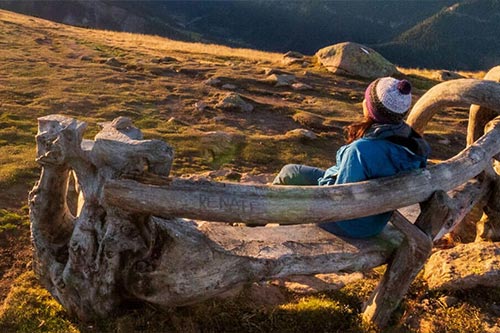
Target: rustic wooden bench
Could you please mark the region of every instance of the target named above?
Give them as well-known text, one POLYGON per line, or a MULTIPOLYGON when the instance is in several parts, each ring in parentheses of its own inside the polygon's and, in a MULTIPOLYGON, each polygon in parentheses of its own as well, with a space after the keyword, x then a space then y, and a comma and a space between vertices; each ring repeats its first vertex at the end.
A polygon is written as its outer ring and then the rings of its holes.
POLYGON ((413 108, 408 121, 420 131, 436 111, 444 105, 477 104, 487 108, 488 120, 487 132, 453 158, 428 168, 400 175, 357 183, 324 187, 311 186, 291 187, 198 181, 168 177, 174 153, 169 145, 159 140, 143 140, 142 135, 127 118, 118 118, 104 126, 94 140, 83 140, 85 123, 64 116, 53 115, 40 118, 37 139, 37 161, 43 166, 40 179, 30 194, 30 214, 35 255, 35 268, 43 284, 68 311, 82 319, 107 316, 129 300, 138 300, 166 307, 185 305, 201 301, 248 282, 300 274, 364 271, 388 263, 385 274, 365 306, 364 318, 384 327, 431 252, 434 240, 451 230, 476 204, 498 200, 491 197, 492 189, 498 187, 498 177, 490 162, 500 154, 500 118, 491 119, 500 113, 500 85, 494 82, 464 79, 440 84, 425 94, 413 108), (370 215, 396 209, 388 227, 377 237, 361 240, 336 237, 317 227, 316 223, 370 215), (422 211, 413 225, 397 209, 419 203, 422 211), (74 181, 80 201, 72 214, 68 207, 68 187, 74 181), (280 223, 278 227, 235 227, 228 222, 259 224, 280 223))

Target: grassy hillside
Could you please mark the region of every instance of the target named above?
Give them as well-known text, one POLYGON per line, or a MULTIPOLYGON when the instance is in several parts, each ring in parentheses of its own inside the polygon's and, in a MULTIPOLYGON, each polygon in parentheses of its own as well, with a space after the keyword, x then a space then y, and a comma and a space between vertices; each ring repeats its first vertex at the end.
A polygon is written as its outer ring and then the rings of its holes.
MULTIPOLYGON (((341 127, 360 115, 363 92, 369 81, 331 75, 309 59, 310 65, 282 66, 280 54, 212 45, 177 42, 158 37, 76 28, 0 10, 0 202, 0 332, 212 332, 325 331, 360 332, 373 330, 362 325, 360 317, 361 304, 381 274, 381 270, 369 273, 365 278, 338 291, 320 292, 305 296, 277 281, 262 286, 249 286, 241 295, 227 300, 211 301, 192 307, 162 311, 149 307, 137 307, 100 322, 82 323, 68 316, 47 292, 39 286, 32 272, 28 221, 26 203, 28 192, 38 177, 39 169, 34 160, 37 117, 55 113, 69 115, 89 123, 88 138, 98 131, 97 123, 128 115, 147 137, 165 140, 174 146, 176 153, 172 174, 176 176, 220 170, 229 170, 219 178, 225 180, 238 180, 244 174, 276 173, 283 164, 293 162, 328 167, 334 162, 334 153, 342 143, 341 127), (288 87, 275 87, 264 73, 269 67, 296 75, 298 81, 313 86, 312 90, 298 91, 288 87), (253 112, 222 110, 215 106, 229 91, 235 91, 254 106, 253 112), (304 139, 286 133, 295 128, 305 128, 316 132, 317 140, 304 139), (213 132, 224 132, 231 139, 223 142, 213 138, 213 132), (207 84, 207 79, 219 79, 219 84, 207 84)), ((439 299, 443 294, 428 291, 419 280, 394 318, 391 328, 393 332, 481 332, 487 324, 495 324, 490 305, 497 295, 495 290, 457 293, 458 304, 453 307, 444 307, 439 299)), ((461 150, 464 144, 467 113, 466 109, 448 109, 438 114, 428 128, 427 136, 433 147, 433 159, 444 159, 461 150)), ((430 79, 433 73, 402 69, 413 83, 416 98, 437 82, 430 79)), ((462 73, 471 76, 479 73, 462 73)))
POLYGON ((379 0, 337 1, 274 1, 262 0, 228 1, 139 1, 75 0, 71 1, 3 0, 0 4, 2 8, 73 25, 119 31, 153 34, 186 41, 199 41, 279 52, 298 51, 309 55, 326 46, 347 41, 357 42, 371 47, 384 55, 387 59, 401 66, 471 70, 486 70, 500 63, 500 44, 497 34, 499 30, 500 4, 499 0, 386 1, 379 0))

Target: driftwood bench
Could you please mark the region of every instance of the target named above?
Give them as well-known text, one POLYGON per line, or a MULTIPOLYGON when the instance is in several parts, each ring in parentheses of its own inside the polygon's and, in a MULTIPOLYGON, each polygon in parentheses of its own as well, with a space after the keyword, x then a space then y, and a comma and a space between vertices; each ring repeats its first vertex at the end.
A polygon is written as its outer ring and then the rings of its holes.
MULTIPOLYGON (((465 79, 440 84, 423 96, 412 110, 409 122, 421 131, 436 110, 445 105, 479 104, 489 112, 476 111, 474 123, 488 124, 487 132, 456 156, 440 164, 406 174, 352 184, 324 187, 286 187, 187 180, 168 178, 174 153, 168 144, 157 140, 145 140, 128 118, 118 118, 104 126, 94 140, 83 140, 85 123, 64 116, 54 115, 40 118, 37 139, 37 160, 42 166, 42 175, 30 194, 30 214, 35 252, 35 268, 43 284, 68 311, 82 319, 108 315, 130 300, 149 302, 164 307, 179 306, 201 301, 247 282, 299 274, 364 271, 388 263, 386 273, 365 306, 364 317, 380 326, 385 325, 432 250, 433 241, 452 229, 477 204, 486 205, 490 214, 498 205, 492 193, 499 183, 491 161, 500 154, 500 118, 492 119, 500 113, 500 85, 494 82, 465 79), (335 221, 394 210, 417 203, 421 203, 421 213, 413 225, 397 210, 388 226, 380 236, 365 240, 339 238, 320 229, 314 224, 323 221, 335 221), (279 223, 278 227, 255 228, 232 226, 227 222, 239 222, 256 224, 279 223), (68 207, 69 196, 79 195, 73 214, 68 207)), ((485 225, 499 224, 490 218, 485 225)))

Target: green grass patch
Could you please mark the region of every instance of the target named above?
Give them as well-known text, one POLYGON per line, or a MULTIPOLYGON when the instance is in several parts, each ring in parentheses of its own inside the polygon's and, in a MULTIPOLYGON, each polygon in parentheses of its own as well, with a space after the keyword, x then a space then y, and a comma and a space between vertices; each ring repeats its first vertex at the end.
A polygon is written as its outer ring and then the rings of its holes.
POLYGON ((62 332, 67 333, 80 332, 76 325, 70 321, 61 305, 43 288, 38 284, 33 271, 27 271, 18 277, 11 289, 0 311, 0 331, 4 333, 17 332, 17 333, 48 332, 55 333, 62 332))
POLYGON ((283 305, 273 312, 270 318, 272 325, 270 328, 276 331, 297 332, 302 332, 306 331, 315 332, 361 332, 363 326, 359 315, 356 310, 351 307, 347 304, 339 302, 322 295, 320 296, 311 296, 302 298, 298 302, 283 305))
POLYGON ((9 211, 5 209, 0 209, 0 235, 5 232, 10 231, 14 231, 21 227, 25 227, 29 226, 29 221, 26 216, 22 216, 17 213, 9 211))
POLYGON ((34 144, 31 146, 8 146, 0 147, 0 188, 4 187, 4 185, 12 184, 20 182, 20 181, 31 182, 36 178, 39 173, 39 168, 35 161, 35 149, 34 144))
POLYGON ((284 164, 293 163, 310 165, 325 168, 330 167, 335 162, 335 149, 339 148, 328 139, 321 137, 315 140, 287 138, 278 138, 270 136, 254 136, 247 139, 241 152, 240 161, 245 163, 249 167, 257 167, 265 170, 265 172, 274 172, 280 169, 284 164))
POLYGON ((464 303, 458 306, 446 308, 447 307, 437 307, 431 312, 424 316, 421 322, 424 322, 427 327, 429 327, 432 332, 439 333, 445 333, 484 332, 483 322, 480 310, 477 308, 464 303))
MULTIPOLYGON (((247 137, 237 134, 222 134, 206 135, 187 130, 181 134, 165 134, 159 137, 173 146, 175 153, 173 172, 177 175, 185 173, 196 173, 206 170, 213 170, 223 168, 236 168, 244 172, 253 170, 257 168, 260 172, 276 172, 286 163, 298 163, 312 165, 325 168, 329 167, 334 163, 336 146, 332 144, 329 138, 319 138, 313 141, 292 138, 255 135, 247 137)), ((148 138, 152 134, 148 132, 148 138)))
POLYGON ((292 299, 281 305, 267 306, 257 305, 250 300, 247 291, 243 291, 240 295, 233 298, 213 300, 187 307, 175 308, 165 311, 149 308, 131 311, 119 317, 113 322, 99 322, 95 325, 102 331, 119 331, 123 326, 134 332, 180 332, 184 333, 205 332, 232 332, 236 333, 247 332, 343 332, 366 332, 375 332, 362 323, 358 308, 354 308, 349 304, 345 304, 326 294, 320 294, 302 297, 296 300, 292 299))
POLYGON ((124 50, 120 48, 102 44, 97 44, 97 43, 93 45, 93 49, 98 52, 99 52, 102 57, 122 57, 127 55, 127 51, 124 50))

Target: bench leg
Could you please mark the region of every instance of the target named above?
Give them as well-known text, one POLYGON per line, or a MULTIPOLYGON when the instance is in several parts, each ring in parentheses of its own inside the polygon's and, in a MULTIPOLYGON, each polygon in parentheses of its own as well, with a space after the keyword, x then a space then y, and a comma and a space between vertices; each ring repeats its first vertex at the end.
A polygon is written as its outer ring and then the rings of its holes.
POLYGON ((405 236, 403 243, 396 251, 394 256, 390 262, 384 275, 368 301, 365 305, 363 315, 364 320, 370 321, 380 327, 386 326, 392 313, 396 309, 406 293, 410 285, 423 266, 428 257, 430 256, 433 244, 431 238, 396 211, 392 219, 393 223, 405 236))
POLYGON ((495 170, 493 183, 486 206, 485 205, 483 215, 480 221, 476 225, 476 242, 481 241, 489 241, 496 242, 500 241, 500 162, 495 161, 495 170))

